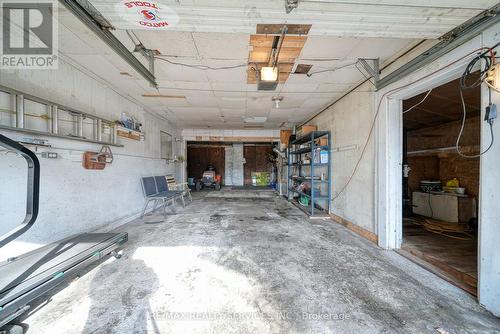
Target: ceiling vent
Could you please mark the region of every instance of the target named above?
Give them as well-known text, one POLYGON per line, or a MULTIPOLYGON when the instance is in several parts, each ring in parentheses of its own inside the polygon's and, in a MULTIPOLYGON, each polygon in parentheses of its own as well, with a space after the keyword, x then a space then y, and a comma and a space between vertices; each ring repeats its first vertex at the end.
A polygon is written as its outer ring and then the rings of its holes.
POLYGON ((312 65, 306 64, 298 64, 294 72, 296 74, 308 74, 310 70, 312 67, 312 65))

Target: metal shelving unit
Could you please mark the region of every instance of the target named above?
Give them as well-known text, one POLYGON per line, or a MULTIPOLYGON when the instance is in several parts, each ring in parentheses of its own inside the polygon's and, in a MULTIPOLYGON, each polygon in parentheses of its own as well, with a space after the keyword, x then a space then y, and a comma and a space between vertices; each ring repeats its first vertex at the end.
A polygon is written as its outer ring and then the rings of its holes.
POLYGON ((294 200, 294 194, 308 198, 309 202, 308 206, 299 205, 305 211, 312 216, 319 210, 326 214, 330 212, 331 194, 331 179, 330 175, 331 165, 331 135, 329 131, 315 131, 296 139, 290 142, 288 149, 288 179, 289 201, 294 200), (298 189, 298 186, 305 182, 310 182, 310 193, 306 193, 298 189), (319 139, 326 137, 328 145, 318 145, 319 139), (321 152, 326 152, 327 156, 327 162, 321 160, 321 152), (303 162, 308 154, 309 156, 309 162, 305 163, 303 162), (322 173, 322 177, 316 173, 322 173))

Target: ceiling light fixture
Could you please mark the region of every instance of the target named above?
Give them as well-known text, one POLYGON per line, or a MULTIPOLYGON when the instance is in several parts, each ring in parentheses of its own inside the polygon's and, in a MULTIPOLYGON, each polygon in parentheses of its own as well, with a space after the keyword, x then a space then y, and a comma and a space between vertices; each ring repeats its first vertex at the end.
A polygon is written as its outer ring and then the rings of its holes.
POLYGON ((277 81, 278 77, 278 68, 273 66, 274 67, 263 67, 261 68, 260 79, 263 81, 267 81, 272 82, 277 81))
POLYGON ((288 29, 285 24, 282 28, 282 32, 280 36, 274 36, 272 48, 271 47, 268 63, 267 61, 267 66, 263 66, 256 72, 259 73, 257 89, 260 90, 274 90, 277 88, 279 80, 279 66, 278 62, 281 49, 288 29))
POLYGON ((285 98, 282 96, 276 96, 272 98, 272 100, 275 104, 274 107, 275 109, 279 109, 279 103, 285 98))

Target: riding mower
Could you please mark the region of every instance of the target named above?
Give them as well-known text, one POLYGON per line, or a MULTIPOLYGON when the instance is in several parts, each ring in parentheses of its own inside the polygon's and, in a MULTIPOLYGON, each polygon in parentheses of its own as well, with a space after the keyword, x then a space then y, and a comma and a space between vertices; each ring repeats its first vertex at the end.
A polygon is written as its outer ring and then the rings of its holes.
POLYGON ((208 165, 207 170, 203 172, 203 174, 202 179, 197 180, 195 186, 195 190, 200 191, 206 187, 212 187, 216 190, 219 191, 221 188, 220 180, 220 176, 216 174, 215 169, 213 165, 208 165))

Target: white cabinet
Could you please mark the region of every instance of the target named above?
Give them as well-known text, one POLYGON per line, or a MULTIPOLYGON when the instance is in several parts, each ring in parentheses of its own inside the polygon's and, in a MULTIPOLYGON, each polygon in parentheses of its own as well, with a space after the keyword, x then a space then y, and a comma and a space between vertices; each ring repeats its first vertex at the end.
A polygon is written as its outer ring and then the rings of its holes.
POLYGON ((467 222, 472 218, 476 218, 476 198, 465 195, 460 195, 448 193, 433 192, 429 193, 416 191, 418 192, 413 192, 413 212, 416 214, 449 222, 467 222))

